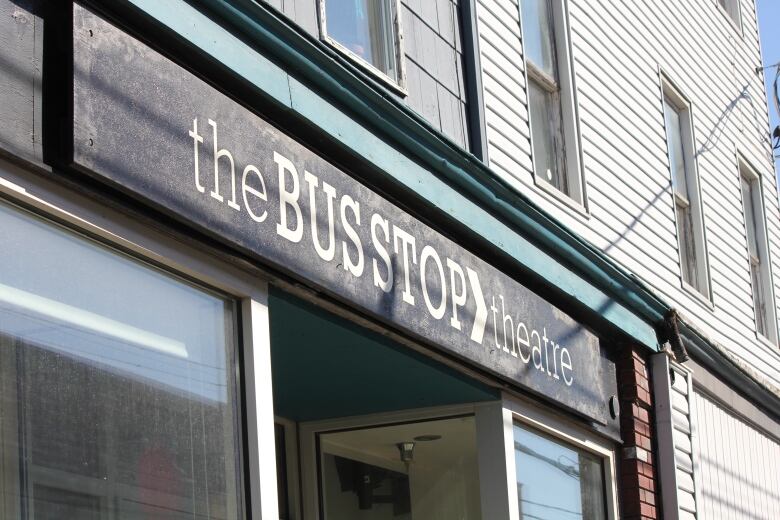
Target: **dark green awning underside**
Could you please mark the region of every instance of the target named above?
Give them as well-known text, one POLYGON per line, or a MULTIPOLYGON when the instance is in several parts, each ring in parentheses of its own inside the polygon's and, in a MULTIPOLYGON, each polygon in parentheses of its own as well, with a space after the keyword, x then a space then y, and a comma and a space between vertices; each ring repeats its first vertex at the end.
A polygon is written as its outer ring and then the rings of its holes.
POLYGON ((274 408, 276 415, 298 421, 307 421, 407 409, 497 400, 500 396, 497 391, 425 356, 376 333, 279 290, 271 290, 269 300, 274 408))

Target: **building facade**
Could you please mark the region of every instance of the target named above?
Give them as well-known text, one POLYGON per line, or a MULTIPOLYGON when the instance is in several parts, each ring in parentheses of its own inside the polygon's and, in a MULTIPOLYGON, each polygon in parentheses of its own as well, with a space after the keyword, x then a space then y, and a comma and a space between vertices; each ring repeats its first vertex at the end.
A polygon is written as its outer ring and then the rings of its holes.
POLYGON ((780 484, 775 467, 780 456, 776 412, 771 412, 779 387, 775 265, 779 224, 777 185, 767 130, 768 126, 755 4, 750 1, 727 0, 711 2, 527 2, 530 7, 518 15, 516 2, 482 1, 478 7, 489 164, 494 171, 631 272, 677 309, 689 333, 682 336, 692 360, 670 369, 659 356, 654 374, 664 503, 665 518, 772 518, 778 515, 776 490, 780 484), (745 384, 724 380, 723 365, 732 365, 773 395, 734 398, 745 384), (548 115, 534 112, 534 90, 557 86, 552 130, 543 124, 548 115), (543 141, 550 137, 566 151, 555 162, 546 158, 543 141), (549 190, 550 163, 569 184, 553 179, 556 189, 549 190), (699 352, 700 340, 709 344, 718 354, 699 352))
POLYGON ((169 0, 78 1, 0 0, 0 508, 3 518, 405 519, 532 519, 775 518, 780 516, 780 361, 775 266, 780 227, 755 14, 752 0, 622 2, 571 0, 169 0))

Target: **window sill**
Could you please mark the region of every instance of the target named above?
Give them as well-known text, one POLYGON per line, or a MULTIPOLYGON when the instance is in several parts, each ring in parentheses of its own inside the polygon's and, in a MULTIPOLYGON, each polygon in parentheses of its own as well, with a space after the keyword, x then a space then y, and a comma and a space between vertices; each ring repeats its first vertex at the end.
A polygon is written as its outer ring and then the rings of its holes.
POLYGON ((711 311, 714 311, 715 309, 714 303, 712 299, 712 296, 708 297, 704 295, 695 287, 687 282, 683 280, 681 284, 686 294, 687 294, 706 307, 711 311))
POLYGON ((590 220, 590 213, 586 205, 575 200, 557 189, 550 184, 539 178, 535 172, 533 175, 534 183, 538 190, 560 205, 565 209, 586 220, 590 220))
POLYGON ((756 337, 759 342, 763 345, 773 350, 777 350, 779 346, 778 343, 774 342, 769 338, 761 334, 757 331, 755 331, 756 337))
POLYGON ((361 57, 329 36, 326 35, 321 38, 328 45, 346 58, 357 67, 371 78, 377 81, 383 86, 387 88, 393 93, 403 98, 407 97, 409 93, 406 87, 406 80, 405 67, 403 62, 405 58, 403 57, 398 61, 398 65, 400 73, 400 80, 397 82, 361 57))

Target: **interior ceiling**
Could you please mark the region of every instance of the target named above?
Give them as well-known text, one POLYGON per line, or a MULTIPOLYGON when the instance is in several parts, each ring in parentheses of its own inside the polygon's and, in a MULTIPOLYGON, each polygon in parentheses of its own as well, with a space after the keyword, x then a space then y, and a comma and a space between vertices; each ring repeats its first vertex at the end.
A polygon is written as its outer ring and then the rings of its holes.
POLYGON ((377 427, 322 434, 320 440, 324 451, 401 472, 406 472, 397 447, 398 442, 410 441, 415 442, 413 452, 413 465, 430 469, 446 467, 463 458, 476 459, 476 429, 473 415, 454 418, 377 427), (423 435, 439 435, 440 439, 431 441, 414 441, 414 438, 423 435))
POLYGON ((421 354, 282 291, 272 288, 269 299, 272 368, 275 414, 296 421, 307 421, 397 410, 496 400, 499 396, 497 391, 421 354))

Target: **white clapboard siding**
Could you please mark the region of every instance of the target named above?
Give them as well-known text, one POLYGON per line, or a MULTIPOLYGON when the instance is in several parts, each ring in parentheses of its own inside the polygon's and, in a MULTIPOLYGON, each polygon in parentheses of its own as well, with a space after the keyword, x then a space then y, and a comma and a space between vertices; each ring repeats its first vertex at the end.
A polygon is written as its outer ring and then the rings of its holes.
POLYGON ((780 440, 770 436, 740 417, 731 414, 727 408, 695 388, 693 395, 694 422, 698 425, 699 434, 693 438, 693 449, 700 454, 696 467, 696 481, 700 487, 696 497, 702 519, 773 520, 780 518, 780 440))
POLYGON ((743 360, 768 381, 780 386, 780 348, 757 338, 736 152, 747 158, 762 176, 775 297, 780 295, 780 212, 774 168, 768 151, 768 113, 762 77, 753 70, 761 61, 754 1, 741 0, 742 33, 736 30, 715 0, 645 0, 637 3, 620 0, 566 0, 587 197, 587 213, 576 210, 534 184, 518 0, 477 0, 477 10, 487 128, 488 158, 492 170, 652 287, 713 340, 743 360), (662 107, 660 73, 664 74, 690 102, 712 291, 712 303, 686 291, 682 285, 662 107))
POLYGON ((691 402, 692 387, 691 372, 681 366, 671 363, 665 354, 657 354, 652 360, 653 389, 656 408, 655 426, 658 443, 658 452, 657 461, 661 485, 661 498, 664 505, 664 518, 668 520, 689 519, 703 519, 708 517, 701 515, 697 503, 700 484, 695 473, 699 458, 698 445, 695 440, 695 403, 691 402))
POLYGON ((476 0, 480 50, 484 89, 483 93, 487 125, 486 131, 489 161, 493 168, 519 189, 525 191, 532 181, 531 174, 532 166, 524 66, 520 33, 520 15, 517 0, 476 0), (505 124, 496 124, 501 119, 505 124))

